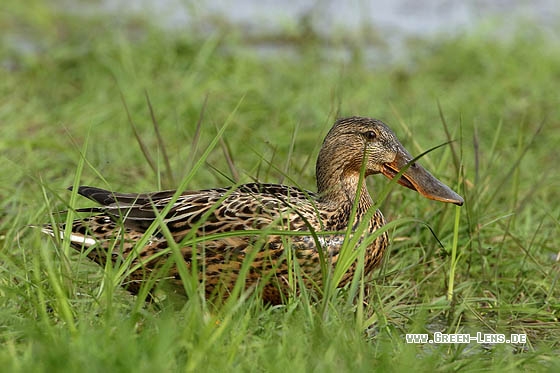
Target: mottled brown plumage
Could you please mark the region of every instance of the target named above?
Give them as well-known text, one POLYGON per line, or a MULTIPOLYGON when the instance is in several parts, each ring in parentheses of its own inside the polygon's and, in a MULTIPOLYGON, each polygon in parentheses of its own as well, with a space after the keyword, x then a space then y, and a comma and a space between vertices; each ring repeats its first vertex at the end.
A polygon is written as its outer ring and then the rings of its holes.
MULTIPOLYGON (((363 182, 359 184, 361 170, 366 176, 381 173, 392 179, 402 168, 408 167, 398 182, 432 199, 459 204, 463 204, 463 199, 416 163, 408 165, 412 158, 385 124, 378 120, 358 117, 339 119, 326 136, 318 157, 316 169, 318 191, 315 193, 284 185, 252 183, 234 187, 182 192, 163 219, 175 242, 179 243, 182 256, 188 268, 196 261, 200 280, 209 296, 220 291, 223 296, 233 288, 244 260, 251 260, 245 287, 261 284, 263 300, 272 303, 280 303, 290 291, 288 285, 289 257, 296 258, 307 286, 322 284, 320 257, 324 258, 329 266, 336 264, 348 225, 353 205, 359 191, 359 196, 353 228, 361 223, 374 204, 363 182), (244 233, 233 236, 215 237, 220 234, 234 231, 244 233), (301 232, 296 235, 282 235, 283 231, 301 232), (334 232, 326 235, 315 235, 310 232, 334 232)), ((152 224, 173 199, 175 191, 167 191, 142 194, 115 193, 98 188, 81 186, 78 193, 104 206, 90 210, 99 214, 73 222, 71 240, 76 249, 91 248, 87 256, 103 266, 109 255, 113 262, 122 261, 134 254, 131 265, 139 267, 128 276, 126 288, 134 294, 150 272, 165 265, 171 254, 165 232, 157 228, 143 247, 138 247, 137 243, 152 224)), ((379 262, 388 243, 387 233, 383 233, 366 248, 365 273, 370 272, 379 262)), ((383 216, 377 209, 368 222, 363 238, 385 224, 383 216)), ((168 274, 172 281, 180 281, 176 265, 171 265, 168 274)), ((353 266, 342 280, 340 287, 352 277, 353 266)), ((48 225, 42 230, 54 236, 54 229, 48 225)))

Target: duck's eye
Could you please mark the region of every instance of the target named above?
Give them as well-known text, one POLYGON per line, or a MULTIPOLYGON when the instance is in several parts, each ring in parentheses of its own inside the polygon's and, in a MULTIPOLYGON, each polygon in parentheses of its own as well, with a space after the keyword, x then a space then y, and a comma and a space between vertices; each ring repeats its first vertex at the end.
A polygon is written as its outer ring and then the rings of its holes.
POLYGON ((368 131, 364 133, 364 137, 369 141, 374 140, 377 136, 375 132, 373 131, 368 131))

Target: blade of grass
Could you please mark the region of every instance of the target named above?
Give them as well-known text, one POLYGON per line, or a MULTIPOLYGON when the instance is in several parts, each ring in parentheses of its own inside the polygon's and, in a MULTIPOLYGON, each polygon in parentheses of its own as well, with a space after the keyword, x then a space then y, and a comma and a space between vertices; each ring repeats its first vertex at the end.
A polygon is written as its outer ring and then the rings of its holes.
POLYGON ((123 93, 119 88, 120 96, 121 100, 127 114, 128 121, 131 128, 138 144, 140 147, 141 151, 153 172, 157 175, 158 169, 154 160, 151 155, 149 150, 147 146, 140 135, 134 122, 123 93))
POLYGON ((455 166, 455 169, 458 170, 459 168, 460 162, 459 158, 455 149, 454 143, 449 130, 449 127, 445 118, 441 104, 439 100, 437 100, 437 103, 439 115, 449 144, 450 144, 450 148, 452 153, 453 162, 455 166))
POLYGON ((453 238, 451 250, 450 266, 449 275, 447 297, 448 301, 451 302, 453 301, 454 291, 454 284, 455 274, 457 266, 459 260, 459 256, 457 255, 458 239, 459 238, 460 214, 461 209, 460 206, 455 206, 455 218, 454 223, 453 238))
POLYGON ((167 148, 163 139, 160 132, 160 128, 159 123, 156 118, 147 90, 144 91, 147 104, 149 109, 152 122, 154 130, 155 131, 158 143, 158 146, 162 153, 165 165, 166 173, 166 182, 163 184, 168 188, 173 185, 175 185, 175 182, 172 168, 171 167, 170 160, 167 152, 167 148))
POLYGON ((289 170, 291 159, 293 155, 293 151, 295 147, 295 143, 299 127, 299 122, 297 122, 293 129, 289 148, 287 157, 286 158, 286 162, 282 173, 280 178, 278 182, 280 184, 282 184, 284 180, 284 175, 285 175, 289 174, 289 170))
POLYGON ((206 94, 200 111, 196 126, 195 132, 191 143, 190 160, 188 163, 192 166, 194 164, 197 152, 198 152, 198 148, 200 137, 201 128, 203 121, 205 111, 207 106, 208 98, 208 94, 206 94))
POLYGON ((239 180, 239 174, 235 165, 233 158, 231 154, 231 150, 226 142, 223 138, 220 138, 220 145, 225 158, 229 169, 232 176, 231 178, 236 184, 239 180))

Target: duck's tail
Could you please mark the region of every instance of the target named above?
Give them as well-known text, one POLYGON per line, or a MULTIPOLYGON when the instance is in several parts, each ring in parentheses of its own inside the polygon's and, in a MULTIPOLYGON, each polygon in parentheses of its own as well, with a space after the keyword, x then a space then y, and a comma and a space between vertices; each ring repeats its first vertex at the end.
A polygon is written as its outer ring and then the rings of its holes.
MULTIPOLYGON (((68 237, 73 247, 84 247, 88 248, 97 245, 98 241, 94 238, 92 236, 77 232, 71 232, 69 237, 68 237)), ((63 224, 55 228, 51 224, 41 227, 41 232, 51 236, 55 238, 57 237, 63 240, 67 239, 65 232, 65 228, 63 224)))

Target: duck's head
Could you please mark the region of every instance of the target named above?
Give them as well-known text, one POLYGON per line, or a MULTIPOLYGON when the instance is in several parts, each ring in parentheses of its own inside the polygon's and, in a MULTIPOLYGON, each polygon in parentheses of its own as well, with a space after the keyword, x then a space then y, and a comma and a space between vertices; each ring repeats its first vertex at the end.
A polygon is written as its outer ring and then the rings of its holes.
POLYGON ((398 180, 399 184, 416 191, 425 197, 434 200, 462 205, 464 199, 432 175, 416 162, 409 165, 413 158, 410 154, 402 145, 388 126, 379 120, 361 117, 351 117, 337 120, 327 135, 320 152, 317 163, 317 180, 319 193, 336 186, 332 183, 344 183, 346 179, 356 179, 362 168, 362 163, 365 159, 365 176, 380 173, 391 179, 403 169, 407 168, 398 180))

